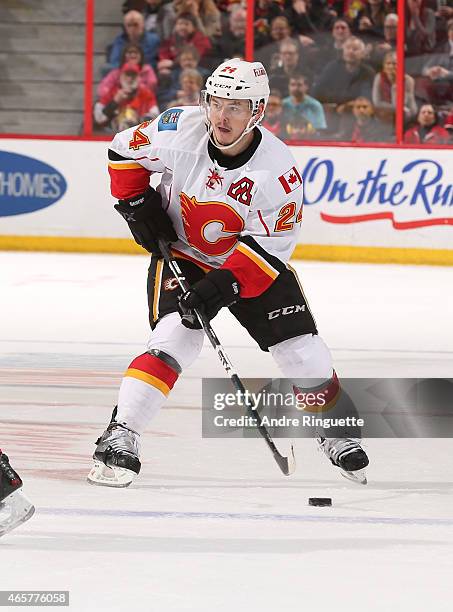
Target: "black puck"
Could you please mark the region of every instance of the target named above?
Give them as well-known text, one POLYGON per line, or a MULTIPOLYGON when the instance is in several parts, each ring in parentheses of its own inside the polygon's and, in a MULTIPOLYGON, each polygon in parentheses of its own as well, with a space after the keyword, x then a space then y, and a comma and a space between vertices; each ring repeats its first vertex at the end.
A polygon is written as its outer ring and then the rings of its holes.
POLYGON ((331 506, 332 504, 332 499, 330 498, 309 498, 309 505, 312 506, 331 506))

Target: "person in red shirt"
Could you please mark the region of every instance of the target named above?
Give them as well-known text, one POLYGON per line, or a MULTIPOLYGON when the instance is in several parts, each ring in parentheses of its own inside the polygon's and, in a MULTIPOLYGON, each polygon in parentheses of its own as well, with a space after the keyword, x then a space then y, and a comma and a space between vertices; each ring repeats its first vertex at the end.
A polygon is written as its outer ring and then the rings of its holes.
POLYGON ((134 43, 130 43, 125 46, 122 53, 120 67, 112 70, 102 79, 98 86, 97 93, 99 98, 109 94, 112 88, 118 87, 121 73, 121 67, 128 63, 136 63, 139 68, 139 82, 150 90, 156 93, 158 80, 155 72, 151 65, 144 63, 144 54, 140 45, 134 43))
POLYGON ((381 126, 377 121, 375 115, 375 111, 373 105, 369 99, 365 97, 357 97, 353 103, 353 110, 354 122, 350 136, 347 139, 353 142, 374 142, 385 141, 386 139, 381 126))
POLYGON ((159 111, 154 93, 140 83, 139 78, 140 69, 137 63, 126 63, 121 69, 119 83, 99 99, 94 108, 94 118, 99 127, 110 127, 116 130, 123 129, 137 124, 146 119, 153 119, 158 115, 159 111))
POLYGON ((449 140, 449 134, 446 129, 439 125, 439 121, 437 112, 432 104, 423 104, 420 109, 417 116, 417 124, 405 132, 404 137, 404 143, 411 144, 448 144, 449 140))
POLYGON ((161 45, 159 53, 159 62, 158 67, 163 60, 169 60, 174 63, 182 46, 192 45, 198 50, 201 60, 205 59, 207 55, 211 52, 212 46, 209 38, 196 29, 196 22, 194 16, 188 13, 178 15, 175 23, 172 36, 164 40, 161 45))

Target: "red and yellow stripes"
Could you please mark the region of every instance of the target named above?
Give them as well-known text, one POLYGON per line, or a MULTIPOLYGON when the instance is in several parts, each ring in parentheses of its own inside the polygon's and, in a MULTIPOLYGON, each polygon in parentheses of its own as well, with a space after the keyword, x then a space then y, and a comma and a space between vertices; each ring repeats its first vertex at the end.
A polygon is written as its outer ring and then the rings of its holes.
POLYGON ((332 378, 326 381, 325 383, 314 388, 306 389, 300 389, 294 385, 293 389, 297 402, 299 402, 302 410, 308 412, 317 413, 326 412, 333 408, 338 402, 341 392, 341 386, 335 371, 334 370, 332 378), (308 402, 308 396, 310 396, 310 401, 308 402))
POLYGON ((144 192, 149 187, 149 179, 151 172, 134 160, 120 160, 118 161, 110 161, 108 166, 111 182, 111 192, 114 197, 118 199, 129 198, 144 192))
POLYGON ((236 277, 240 285, 240 293, 241 297, 246 298, 256 297, 268 289, 277 277, 279 273, 273 266, 260 255, 250 247, 241 241, 232 253, 221 267, 221 268, 230 270, 236 277))
POLYGON ((148 353, 144 353, 133 360, 125 373, 124 377, 131 377, 142 381, 158 389, 166 396, 169 394, 175 383, 178 378, 178 373, 162 360, 155 356, 148 353))

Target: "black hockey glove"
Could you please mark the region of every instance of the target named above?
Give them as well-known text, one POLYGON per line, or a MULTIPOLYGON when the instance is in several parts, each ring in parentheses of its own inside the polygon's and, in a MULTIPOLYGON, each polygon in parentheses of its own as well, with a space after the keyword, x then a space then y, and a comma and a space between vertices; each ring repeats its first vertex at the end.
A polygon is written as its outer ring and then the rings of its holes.
POLYGON ((239 299, 239 284, 235 276, 230 270, 224 269, 218 269, 208 272, 204 278, 193 285, 187 292, 180 296, 179 301, 179 311, 181 315, 183 325, 191 329, 201 329, 201 325, 192 309, 197 309, 209 320, 213 319, 222 307, 231 305, 239 299))
POLYGON ((120 200, 114 207, 123 217, 126 221, 136 242, 148 251, 155 254, 160 254, 158 243, 160 237, 169 243, 177 241, 177 235, 173 227, 171 219, 162 207, 162 199, 160 194, 150 186, 143 194, 128 199, 120 200))

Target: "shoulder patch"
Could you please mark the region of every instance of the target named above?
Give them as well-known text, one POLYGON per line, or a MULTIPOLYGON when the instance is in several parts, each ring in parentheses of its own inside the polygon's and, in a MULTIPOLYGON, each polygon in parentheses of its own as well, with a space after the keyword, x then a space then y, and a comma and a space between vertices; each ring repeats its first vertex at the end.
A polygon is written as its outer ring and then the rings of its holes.
POLYGON ((293 166, 292 168, 278 178, 286 194, 290 193, 302 185, 302 179, 300 175, 296 166, 293 166))
POLYGON ((177 126, 180 116, 184 109, 172 108, 164 112, 161 116, 158 122, 158 131, 171 130, 177 130, 177 126))

